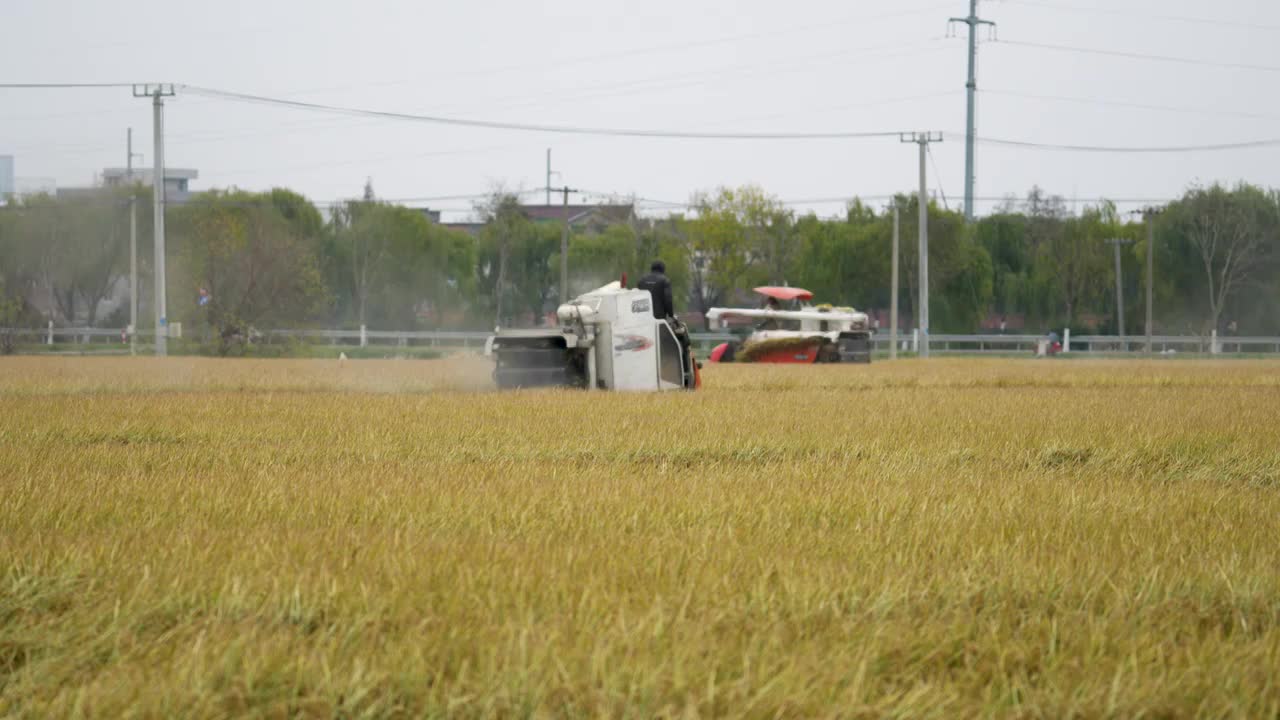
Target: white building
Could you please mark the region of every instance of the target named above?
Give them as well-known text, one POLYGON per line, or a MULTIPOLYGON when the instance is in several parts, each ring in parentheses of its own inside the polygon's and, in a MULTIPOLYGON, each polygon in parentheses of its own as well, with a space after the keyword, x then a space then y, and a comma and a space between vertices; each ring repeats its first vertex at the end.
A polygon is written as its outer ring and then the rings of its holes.
MULTIPOLYGON (((190 197, 189 181, 199 178, 197 169, 165 167, 165 199, 172 202, 183 202, 190 197)), ((154 171, 149 168, 135 168, 131 171, 125 168, 112 167, 104 169, 101 177, 103 187, 118 187, 136 183, 146 186, 153 186, 154 171)))

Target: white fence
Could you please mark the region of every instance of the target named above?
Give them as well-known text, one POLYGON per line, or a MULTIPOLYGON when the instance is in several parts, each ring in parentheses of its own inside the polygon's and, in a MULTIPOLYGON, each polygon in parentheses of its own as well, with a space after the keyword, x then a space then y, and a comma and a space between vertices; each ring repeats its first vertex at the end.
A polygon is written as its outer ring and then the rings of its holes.
MULTIPOLYGON (((261 331, 260 340, 291 338, 321 344, 384 347, 435 347, 443 349, 480 350, 491 333, 482 331, 386 331, 370 330, 283 329, 261 331)), ((1280 337, 1221 337, 1214 334, 1208 336, 1152 336, 1153 351, 1157 353, 1226 354, 1280 354, 1280 337)), ((119 329, 53 327, 38 329, 16 329, 0 328, 0 332, 14 335, 20 344, 28 346, 78 345, 77 350, 127 349, 127 341, 119 329)), ((1020 334, 937 334, 930 337, 930 351, 937 354, 1031 354, 1044 336, 1020 334)), ((1132 335, 1123 337, 1098 335, 1072 336, 1068 330, 1062 334, 1067 341, 1066 352, 1098 355, 1109 354, 1141 354, 1145 352, 1146 336, 1132 335)), ((690 333, 695 347, 705 353, 719 343, 733 340, 735 335, 723 332, 690 333)), ((900 349, 908 352, 916 349, 917 338, 913 332, 899 335, 900 349)), ((875 351, 888 351, 889 334, 882 331, 872 338, 875 351)), ((143 331, 138 334, 139 342, 148 343, 153 332, 143 331)))

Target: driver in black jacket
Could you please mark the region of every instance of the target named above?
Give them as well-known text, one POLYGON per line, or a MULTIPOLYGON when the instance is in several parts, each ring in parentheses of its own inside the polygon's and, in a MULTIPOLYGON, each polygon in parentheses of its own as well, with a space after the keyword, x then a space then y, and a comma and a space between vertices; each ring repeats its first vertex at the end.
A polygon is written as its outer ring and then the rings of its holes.
POLYGON ((654 317, 660 319, 666 319, 674 317, 674 306, 671 282, 665 274, 665 264, 660 260, 655 260, 651 265, 650 272, 639 280, 636 287, 650 292, 653 300, 652 309, 654 317))
POLYGON ((686 387, 693 387, 696 382, 687 327, 675 317, 672 287, 669 279, 665 274, 665 264, 660 260, 655 260, 651 265, 650 272, 640 279, 636 287, 650 292, 652 299, 652 311, 655 318, 667 321, 679 345, 683 358, 681 362, 686 387))

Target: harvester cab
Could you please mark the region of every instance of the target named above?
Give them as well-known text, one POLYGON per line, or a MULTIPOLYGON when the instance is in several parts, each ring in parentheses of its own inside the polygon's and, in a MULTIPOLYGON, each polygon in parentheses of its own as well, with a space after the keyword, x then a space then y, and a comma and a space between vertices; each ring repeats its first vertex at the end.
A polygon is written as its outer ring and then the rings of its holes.
POLYGON ((653 298, 647 290, 627 289, 616 281, 562 304, 556 311, 558 326, 526 330, 500 330, 486 342, 486 354, 495 360, 494 379, 499 388, 561 387, 634 391, 655 391, 694 389, 700 385, 699 367, 694 360, 683 328, 653 315, 653 298))

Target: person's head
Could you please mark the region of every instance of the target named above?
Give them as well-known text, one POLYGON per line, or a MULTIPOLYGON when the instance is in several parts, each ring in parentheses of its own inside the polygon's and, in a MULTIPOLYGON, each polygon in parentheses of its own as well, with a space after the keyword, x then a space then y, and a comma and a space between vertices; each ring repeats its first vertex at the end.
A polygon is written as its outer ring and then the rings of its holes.
POLYGON ((652 262, 650 269, 652 273, 665 273, 665 263, 660 260, 656 260, 652 262))

